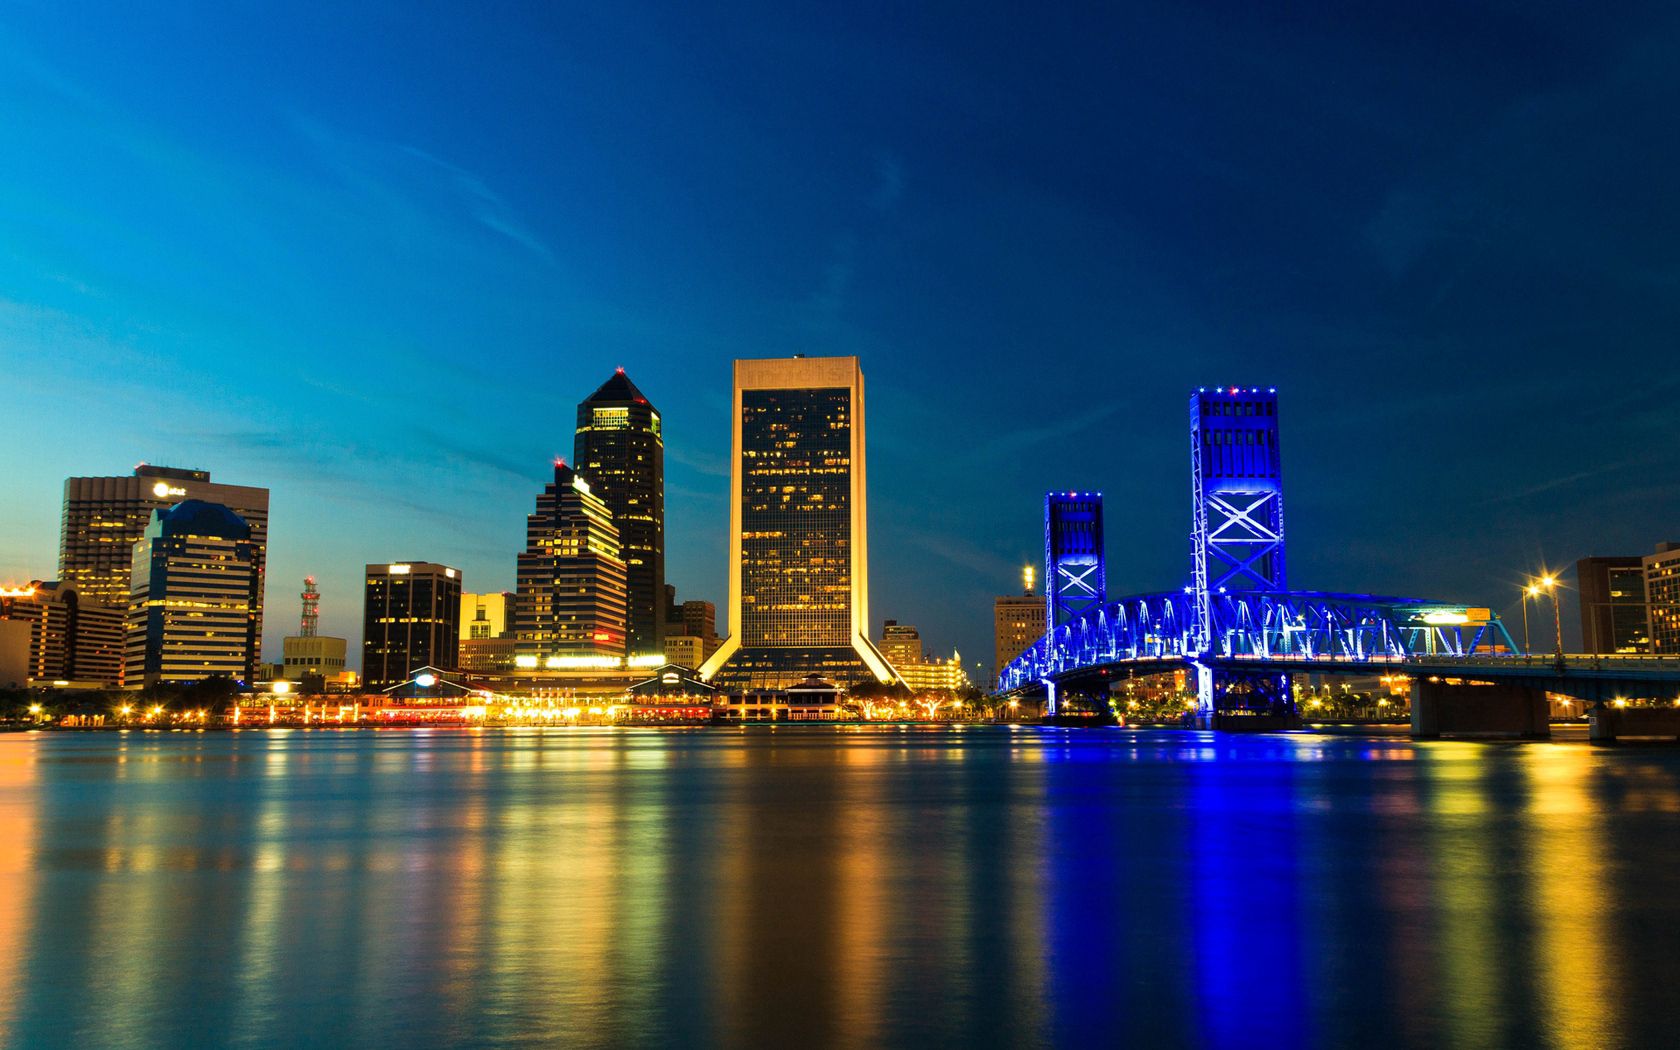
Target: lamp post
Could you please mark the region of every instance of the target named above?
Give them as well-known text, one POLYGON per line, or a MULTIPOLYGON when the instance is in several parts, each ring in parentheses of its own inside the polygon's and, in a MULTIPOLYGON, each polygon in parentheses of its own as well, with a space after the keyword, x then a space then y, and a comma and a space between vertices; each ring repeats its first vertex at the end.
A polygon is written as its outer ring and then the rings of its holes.
POLYGON ((1524 638, 1524 654, 1526 660, 1531 654, 1531 648, 1529 630, 1528 607, 1530 599, 1536 597, 1538 593, 1538 587, 1532 583, 1528 583, 1523 590, 1522 605, 1523 628, 1524 638))
POLYGON ((1540 584, 1549 592, 1554 609, 1555 643, 1554 657, 1560 667, 1563 663, 1563 650, 1561 638, 1561 619, 1557 589, 1558 582, 1555 576, 1548 574, 1541 579, 1540 584))

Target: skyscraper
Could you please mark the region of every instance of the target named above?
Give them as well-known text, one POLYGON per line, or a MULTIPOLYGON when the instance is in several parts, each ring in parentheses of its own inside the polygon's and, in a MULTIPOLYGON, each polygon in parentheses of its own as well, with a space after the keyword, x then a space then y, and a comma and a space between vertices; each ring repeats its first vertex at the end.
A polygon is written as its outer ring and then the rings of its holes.
POLYGON ((126 685, 195 681, 217 675, 248 683, 255 677, 260 642, 258 549, 251 526, 228 507, 196 499, 189 499, 156 513, 132 551, 124 678, 126 685))
POLYGON ((1680 652, 1680 543, 1664 542, 1658 544, 1654 553, 1641 558, 1645 574, 1645 591, 1651 652, 1663 656, 1673 656, 1680 652))
POLYGON ((152 522, 154 513, 190 499, 226 506, 250 527, 257 581, 256 616, 257 638, 261 639, 269 491, 262 488, 211 483, 209 472, 139 464, 131 476, 69 478, 65 480, 58 581, 76 591, 81 602, 127 609, 135 545, 152 522))
POLYGON ((605 504, 618 531, 626 581, 625 652, 634 655, 659 654, 665 595, 663 450, 661 416, 620 368, 578 407, 573 460, 594 495, 605 504))
POLYGON ((594 494, 590 483, 562 460, 555 464, 554 481, 537 497, 535 513, 527 517, 527 548, 518 555, 514 622, 519 656, 531 666, 550 666, 548 661, 581 656, 623 656, 626 652, 626 565, 622 558, 619 535, 605 502, 594 494))
POLYGON ((364 610, 363 667, 364 686, 374 691, 405 683, 412 671, 427 666, 450 672, 458 669, 460 598, 462 581, 458 569, 424 561, 366 565, 364 610))
POLYGON ((891 681, 895 675, 868 637, 867 535, 863 377, 856 357, 737 360, 734 365, 729 612, 730 637, 702 666, 701 677, 727 691, 786 688, 814 673, 838 682, 891 681))

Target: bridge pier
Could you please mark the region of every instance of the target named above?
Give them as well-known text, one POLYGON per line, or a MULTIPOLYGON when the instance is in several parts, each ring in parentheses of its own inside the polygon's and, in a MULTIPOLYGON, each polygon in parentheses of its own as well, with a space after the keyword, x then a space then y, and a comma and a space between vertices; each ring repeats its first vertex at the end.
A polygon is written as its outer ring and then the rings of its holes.
POLYGON ((1680 707, 1617 707, 1601 701, 1589 709, 1590 740, 1595 743, 1615 743, 1620 737, 1664 738, 1680 741, 1680 707))
POLYGON ((1411 736, 1415 739, 1431 739, 1447 736, 1511 737, 1526 739, 1550 739, 1549 706, 1544 689, 1514 684, 1449 684, 1437 678, 1418 676, 1413 679, 1411 706, 1412 716, 1411 736))

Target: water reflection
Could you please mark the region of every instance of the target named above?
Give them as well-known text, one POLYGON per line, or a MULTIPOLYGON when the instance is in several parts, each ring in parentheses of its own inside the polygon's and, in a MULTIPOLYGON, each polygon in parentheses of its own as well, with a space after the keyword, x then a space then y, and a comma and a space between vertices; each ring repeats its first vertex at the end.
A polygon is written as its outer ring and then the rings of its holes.
POLYGON ((1190 733, 786 728, 715 731, 515 731, 16 734, 0 738, 0 1043, 31 1046, 294 1045, 1094 1045, 1525 1045, 1567 1047, 1662 1044, 1675 1026, 1673 933, 1680 908, 1680 753, 1552 745, 1498 746, 1308 735, 1225 739, 1190 733))

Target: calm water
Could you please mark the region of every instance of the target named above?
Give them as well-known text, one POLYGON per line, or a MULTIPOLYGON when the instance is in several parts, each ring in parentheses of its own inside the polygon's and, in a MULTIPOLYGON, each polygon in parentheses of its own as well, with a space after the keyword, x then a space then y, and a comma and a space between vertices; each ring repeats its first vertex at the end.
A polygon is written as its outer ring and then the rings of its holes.
POLYGON ((1673 1046, 1680 1037, 1680 751, 1411 742, 1403 738, 1299 735, 1222 739, 1184 732, 812 728, 684 731, 510 731, 0 735, 0 1041, 12 1046, 527 1046, 1354 1045, 1673 1046))

